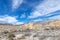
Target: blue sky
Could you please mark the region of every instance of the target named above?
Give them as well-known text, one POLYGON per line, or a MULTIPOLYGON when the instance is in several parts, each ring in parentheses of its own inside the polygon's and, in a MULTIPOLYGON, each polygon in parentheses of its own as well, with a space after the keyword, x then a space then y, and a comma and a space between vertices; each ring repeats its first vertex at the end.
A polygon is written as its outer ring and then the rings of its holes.
POLYGON ((60 0, 0 0, 0 23, 4 23, 17 24, 22 24, 33 21, 35 22, 49 20, 47 19, 52 19, 56 20, 54 19, 60 20, 60 0))

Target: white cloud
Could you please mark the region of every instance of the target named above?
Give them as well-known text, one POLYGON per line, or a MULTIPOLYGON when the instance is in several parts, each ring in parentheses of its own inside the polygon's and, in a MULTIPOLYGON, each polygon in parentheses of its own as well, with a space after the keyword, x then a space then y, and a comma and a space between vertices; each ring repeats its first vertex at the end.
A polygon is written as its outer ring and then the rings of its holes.
POLYGON ((44 2, 39 4, 37 7, 36 6, 33 12, 32 12, 28 18, 34 18, 47 14, 55 11, 60 10, 60 0, 44 0, 44 2))
POLYGON ((34 14, 33 11, 30 15, 30 16, 27 17, 30 18, 37 18, 35 17, 42 15, 38 12, 35 12, 34 14), (38 13, 38 14, 37 15, 37 13, 38 13))
POLYGON ((33 20, 33 22, 43 21, 41 20, 43 19, 37 19, 33 20))
POLYGON ((49 19, 53 19, 58 20, 56 19, 60 20, 60 15, 59 15, 57 16, 56 16, 48 18, 49 19))
POLYGON ((7 16, 2 16, 4 17, 0 17, 0 21, 9 23, 13 23, 17 22, 16 18, 15 17, 7 16))
POLYGON ((24 14, 21 15, 20 18, 25 18, 26 16, 25 12, 24 14))
POLYGON ((15 10, 16 9, 22 4, 23 0, 12 0, 12 9, 15 10))
POLYGON ((24 24, 24 22, 19 22, 16 18, 16 17, 6 15, 4 16, 0 16, 0 23, 7 23, 15 25, 24 24))
POLYGON ((16 25, 24 24, 24 22, 17 22, 16 25))

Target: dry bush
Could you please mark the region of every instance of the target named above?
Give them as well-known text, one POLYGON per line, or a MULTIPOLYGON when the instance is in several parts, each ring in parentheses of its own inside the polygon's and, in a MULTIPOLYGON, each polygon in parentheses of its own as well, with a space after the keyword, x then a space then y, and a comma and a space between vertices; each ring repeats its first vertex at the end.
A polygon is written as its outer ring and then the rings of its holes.
POLYGON ((9 33, 8 36, 9 40, 14 40, 13 37, 14 39, 15 35, 11 33, 9 33))
POLYGON ((10 33, 7 31, 2 32, 5 34, 10 33))

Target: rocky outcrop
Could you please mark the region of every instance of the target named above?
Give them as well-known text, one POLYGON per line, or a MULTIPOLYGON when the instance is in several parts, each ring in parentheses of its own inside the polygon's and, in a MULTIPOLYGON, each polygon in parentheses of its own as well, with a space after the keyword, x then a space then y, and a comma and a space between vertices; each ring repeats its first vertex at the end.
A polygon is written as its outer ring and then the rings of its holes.
POLYGON ((42 28, 42 24, 40 23, 30 22, 30 23, 22 25, 22 28, 24 28, 24 27, 31 30, 40 29, 42 29, 41 26, 42 28))
POLYGON ((59 28, 60 26, 60 20, 49 20, 51 21, 46 21, 39 23, 41 22, 37 23, 39 22, 32 22, 22 25, 22 29, 23 28, 34 30, 43 30, 47 28, 49 29, 52 28, 59 28))

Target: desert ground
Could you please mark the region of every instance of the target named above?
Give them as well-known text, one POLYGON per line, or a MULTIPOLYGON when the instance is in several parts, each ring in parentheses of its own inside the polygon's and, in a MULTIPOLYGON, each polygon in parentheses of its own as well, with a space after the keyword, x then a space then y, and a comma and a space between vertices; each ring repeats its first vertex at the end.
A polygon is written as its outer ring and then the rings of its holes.
POLYGON ((1 24, 0 27, 0 40, 60 40, 60 20, 50 20, 50 21, 38 22, 40 23, 36 22, 31 22, 21 25, 5 25, 1 24))

